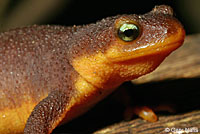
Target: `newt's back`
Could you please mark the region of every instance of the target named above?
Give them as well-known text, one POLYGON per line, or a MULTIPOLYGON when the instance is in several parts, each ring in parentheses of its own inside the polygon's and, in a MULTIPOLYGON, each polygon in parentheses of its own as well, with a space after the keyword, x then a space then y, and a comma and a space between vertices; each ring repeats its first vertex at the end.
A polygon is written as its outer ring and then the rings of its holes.
POLYGON ((66 41, 70 38, 71 28, 62 27, 54 26, 56 27, 44 26, 34 26, 21 29, 17 29, 7 32, 0 34, 0 132, 5 129, 9 126, 18 124, 19 131, 22 123, 24 125, 26 121, 31 112, 34 107, 39 101, 47 96, 49 92, 59 87, 60 86, 69 85, 64 78, 67 70, 69 76, 71 68, 66 57, 68 51, 66 51, 68 46, 66 41), (6 120, 12 120, 9 124, 5 124, 6 120))

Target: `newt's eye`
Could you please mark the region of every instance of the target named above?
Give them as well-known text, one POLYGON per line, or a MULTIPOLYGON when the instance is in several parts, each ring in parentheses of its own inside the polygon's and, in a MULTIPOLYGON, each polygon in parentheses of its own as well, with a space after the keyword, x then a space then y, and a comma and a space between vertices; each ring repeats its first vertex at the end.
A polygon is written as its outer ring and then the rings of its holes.
POLYGON ((134 40, 138 37, 140 33, 140 29, 139 28, 136 24, 126 23, 124 24, 123 24, 120 26, 118 30, 118 34, 119 38, 123 40, 124 41, 129 42, 134 40))

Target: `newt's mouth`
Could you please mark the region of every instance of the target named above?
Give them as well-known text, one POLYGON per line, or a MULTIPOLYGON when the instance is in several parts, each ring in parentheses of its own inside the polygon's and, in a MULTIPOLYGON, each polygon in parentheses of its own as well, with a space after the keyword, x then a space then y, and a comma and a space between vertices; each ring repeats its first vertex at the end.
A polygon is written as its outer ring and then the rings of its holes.
POLYGON ((156 44, 144 45, 144 47, 137 48, 133 50, 119 51, 114 49, 109 52, 111 53, 107 53, 107 57, 109 61, 114 62, 126 61, 128 60, 135 59, 148 56, 153 56, 151 55, 158 56, 163 56, 165 57, 178 48, 183 44, 185 36, 185 32, 184 29, 180 28, 176 34, 174 35, 169 36, 168 38, 164 39, 164 41, 156 43, 156 44), (112 53, 113 51, 113 55, 112 53), (117 51, 119 52, 116 52, 117 51))

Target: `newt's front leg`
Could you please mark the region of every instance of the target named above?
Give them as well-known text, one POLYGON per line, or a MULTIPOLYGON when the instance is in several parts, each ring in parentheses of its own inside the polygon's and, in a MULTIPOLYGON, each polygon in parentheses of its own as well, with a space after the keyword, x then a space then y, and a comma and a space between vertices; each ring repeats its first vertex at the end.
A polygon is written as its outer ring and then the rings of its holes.
POLYGON ((153 110, 147 106, 143 106, 141 105, 137 106, 132 104, 133 102, 137 102, 133 104, 137 104, 140 100, 134 100, 136 99, 132 97, 128 91, 129 90, 133 90, 132 87, 133 89, 133 84, 129 84, 129 82, 127 83, 125 85, 125 83, 121 86, 120 86, 118 90, 114 95, 113 97, 119 102, 123 104, 125 106, 124 117, 125 120, 129 120, 132 119, 133 116, 136 115, 145 120, 151 122, 155 122, 159 119, 158 118, 154 112, 154 110, 153 110))
POLYGON ((47 98, 43 99, 34 109, 29 118, 27 122, 24 130, 24 134, 50 134, 53 130, 62 120, 67 112, 66 110, 69 103, 70 97, 69 93, 62 91, 57 90, 50 93, 47 98))

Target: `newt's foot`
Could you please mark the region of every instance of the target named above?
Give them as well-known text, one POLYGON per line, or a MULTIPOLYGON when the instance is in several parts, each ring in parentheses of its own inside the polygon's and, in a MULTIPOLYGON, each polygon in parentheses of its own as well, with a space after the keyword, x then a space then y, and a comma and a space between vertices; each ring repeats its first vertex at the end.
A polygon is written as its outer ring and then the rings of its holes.
POLYGON ((156 122, 158 119, 155 113, 149 108, 145 106, 138 106, 136 107, 127 107, 124 114, 124 118, 127 120, 129 120, 134 116, 132 115, 137 115, 145 120, 149 121, 150 122, 156 122))

